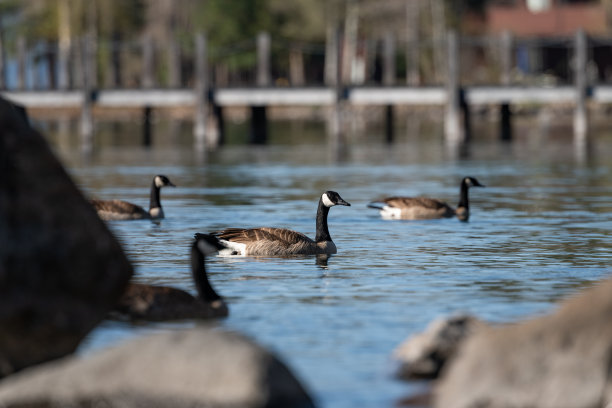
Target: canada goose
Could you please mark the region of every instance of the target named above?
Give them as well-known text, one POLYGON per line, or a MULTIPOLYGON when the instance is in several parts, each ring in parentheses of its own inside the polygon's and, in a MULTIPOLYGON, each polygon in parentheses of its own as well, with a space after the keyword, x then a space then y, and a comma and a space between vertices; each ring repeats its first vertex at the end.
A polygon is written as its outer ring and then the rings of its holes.
POLYGON ((332 240, 328 229, 327 218, 329 209, 336 205, 351 206, 348 202, 344 201, 336 191, 327 191, 321 195, 316 216, 316 236, 314 240, 301 233, 289 229, 268 227, 250 228, 230 228, 212 233, 229 248, 219 252, 223 255, 274 255, 279 256, 305 254, 335 254, 337 250, 336 246, 332 240))
POLYGON ((379 209, 382 217, 386 219, 430 219, 456 216, 460 221, 467 221, 469 218, 469 210, 468 191, 469 187, 486 187, 480 184, 476 178, 470 177, 466 177, 461 181, 460 188, 460 200, 456 209, 454 209, 445 202, 435 199, 423 197, 404 197, 396 196, 386 198, 369 203, 367 207, 379 209))
POLYGON ((214 289, 209 282, 205 268, 205 257, 226 247, 215 237, 207 234, 197 233, 191 248, 191 266, 193 278, 199 295, 195 297, 182 290, 170 287, 130 283, 115 308, 112 315, 116 317, 129 318, 133 320, 145 320, 156 321, 182 319, 224 317, 228 315, 228 308, 222 298, 214 289))
POLYGON ((148 211, 137 205, 121 200, 90 200, 96 210, 100 218, 104 220, 124 220, 147 219, 159 219, 164 218, 164 213, 160 201, 160 188, 167 186, 176 187, 165 175, 156 175, 153 179, 150 194, 150 207, 148 211))

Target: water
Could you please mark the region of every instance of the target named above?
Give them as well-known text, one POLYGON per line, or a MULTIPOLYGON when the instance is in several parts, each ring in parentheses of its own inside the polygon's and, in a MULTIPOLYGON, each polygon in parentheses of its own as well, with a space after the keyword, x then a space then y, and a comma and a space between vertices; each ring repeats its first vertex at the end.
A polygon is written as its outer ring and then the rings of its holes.
MULTIPOLYGON (((567 133, 548 137, 520 137, 511 144, 503 144, 490 137, 476 137, 468 149, 458 156, 432 134, 403 137, 392 147, 362 138, 340 150, 331 149, 323 137, 300 139, 290 132, 285 142, 263 147, 230 145, 204 158, 184 143, 161 142, 148 149, 126 141, 120 148, 107 140, 88 161, 51 138, 73 178, 88 195, 104 198, 122 198, 147 207, 149 182, 154 174, 164 173, 179 187, 162 191, 162 200, 167 218, 161 221, 109 222, 136 268, 136 281, 174 286, 194 292, 188 267, 188 247, 193 234, 226 227, 267 225, 292 228, 314 237, 316 205, 322 191, 336 190, 353 206, 331 208, 328 225, 339 252, 324 264, 309 256, 286 259, 241 257, 208 259, 208 270, 214 285, 230 304, 230 317, 211 325, 247 334, 282 357, 322 407, 390 407, 423 387, 421 383, 396 381, 391 351, 407 337, 423 329, 434 318, 458 312, 470 312, 488 321, 503 322, 550 312, 555 302, 609 275, 610 255, 609 235, 612 228, 611 138, 602 134, 588 152, 575 149, 567 133), (467 224, 454 219, 419 221, 385 221, 365 205, 371 200, 388 194, 425 195, 447 199, 453 206, 458 200, 459 180, 469 174, 488 187, 470 190, 472 217, 467 224)), ((80 350, 83 355, 140 335, 203 324, 191 322, 133 325, 107 321, 92 332, 80 350)))

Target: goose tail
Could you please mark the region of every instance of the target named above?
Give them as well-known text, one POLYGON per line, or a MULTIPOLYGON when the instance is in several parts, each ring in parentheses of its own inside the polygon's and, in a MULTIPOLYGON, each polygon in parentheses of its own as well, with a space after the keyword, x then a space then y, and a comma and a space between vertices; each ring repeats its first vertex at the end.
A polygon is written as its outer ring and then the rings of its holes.
POLYGON ((381 202, 377 202, 375 201, 367 204, 367 207, 370 208, 381 210, 384 208, 385 204, 381 202))

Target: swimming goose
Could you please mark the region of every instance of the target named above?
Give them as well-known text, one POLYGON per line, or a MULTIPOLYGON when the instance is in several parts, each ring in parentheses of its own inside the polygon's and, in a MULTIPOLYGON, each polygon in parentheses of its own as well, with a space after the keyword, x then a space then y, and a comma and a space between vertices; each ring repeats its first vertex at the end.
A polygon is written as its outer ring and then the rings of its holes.
POLYGON ((423 197, 404 197, 396 196, 387 198, 369 203, 367 207, 379 209, 382 217, 386 219, 430 219, 456 216, 460 221, 467 221, 469 218, 469 210, 468 191, 469 187, 486 187, 480 184, 476 178, 470 177, 466 177, 461 181, 460 188, 460 200, 456 209, 453 208, 446 203, 442 201, 435 199, 423 197))
POLYGON ((112 313, 112 316, 134 320, 144 320, 155 321, 197 318, 201 319, 217 317, 224 317, 228 315, 228 308, 222 298, 214 289, 209 282, 205 268, 205 257, 226 247, 215 237, 207 234, 195 234, 195 239, 191 248, 191 266, 193 278, 199 295, 195 297, 182 290, 170 287, 133 283, 129 284, 126 290, 112 313))
POLYGON ((336 246, 332 240, 328 229, 327 218, 330 208, 336 205, 351 206, 348 202, 342 199, 338 193, 333 191, 327 191, 321 195, 316 216, 316 236, 314 240, 301 233, 289 229, 268 227, 250 228, 230 228, 213 233, 227 246, 228 250, 219 251, 221 255, 257 255, 262 256, 271 255, 280 256, 302 254, 335 254, 337 250, 336 246))
POLYGON ((167 186, 176 187, 165 175, 156 175, 153 180, 151 187, 150 198, 150 207, 148 211, 137 205, 121 200, 90 200, 96 210, 100 218, 104 220, 124 220, 147 219, 159 219, 164 218, 164 213, 160 201, 160 188, 167 186))

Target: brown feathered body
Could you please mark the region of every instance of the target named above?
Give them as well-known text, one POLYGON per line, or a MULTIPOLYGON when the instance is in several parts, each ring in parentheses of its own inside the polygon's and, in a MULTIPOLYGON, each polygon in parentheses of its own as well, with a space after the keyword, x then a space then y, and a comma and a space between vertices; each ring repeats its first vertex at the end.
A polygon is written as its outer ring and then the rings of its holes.
POLYGON ((131 283, 126 290, 115 308, 117 313, 135 320, 148 320, 155 321, 223 317, 228 316, 228 308, 224 301, 220 299, 210 302, 205 302, 182 290, 170 287, 131 283))
POLYGON ((146 219, 150 219, 151 215, 148 211, 141 207, 132 203, 120 200, 97 200, 93 199, 91 203, 97 212, 99 217, 104 220, 127 220, 146 219))
POLYGON ((294 255, 330 254, 334 254, 338 251, 332 240, 317 242, 301 233, 293 230, 282 228, 260 227, 258 228, 230 228, 220 231, 214 233, 220 240, 226 244, 232 253, 237 254, 260 256, 267 255, 273 256, 294 255))
POLYGON ((379 201, 391 208, 382 215, 391 218, 408 219, 412 220, 417 219, 430 219, 452 217, 456 215, 456 210, 445 202, 436 199, 424 197, 394 197, 388 197, 379 201))

